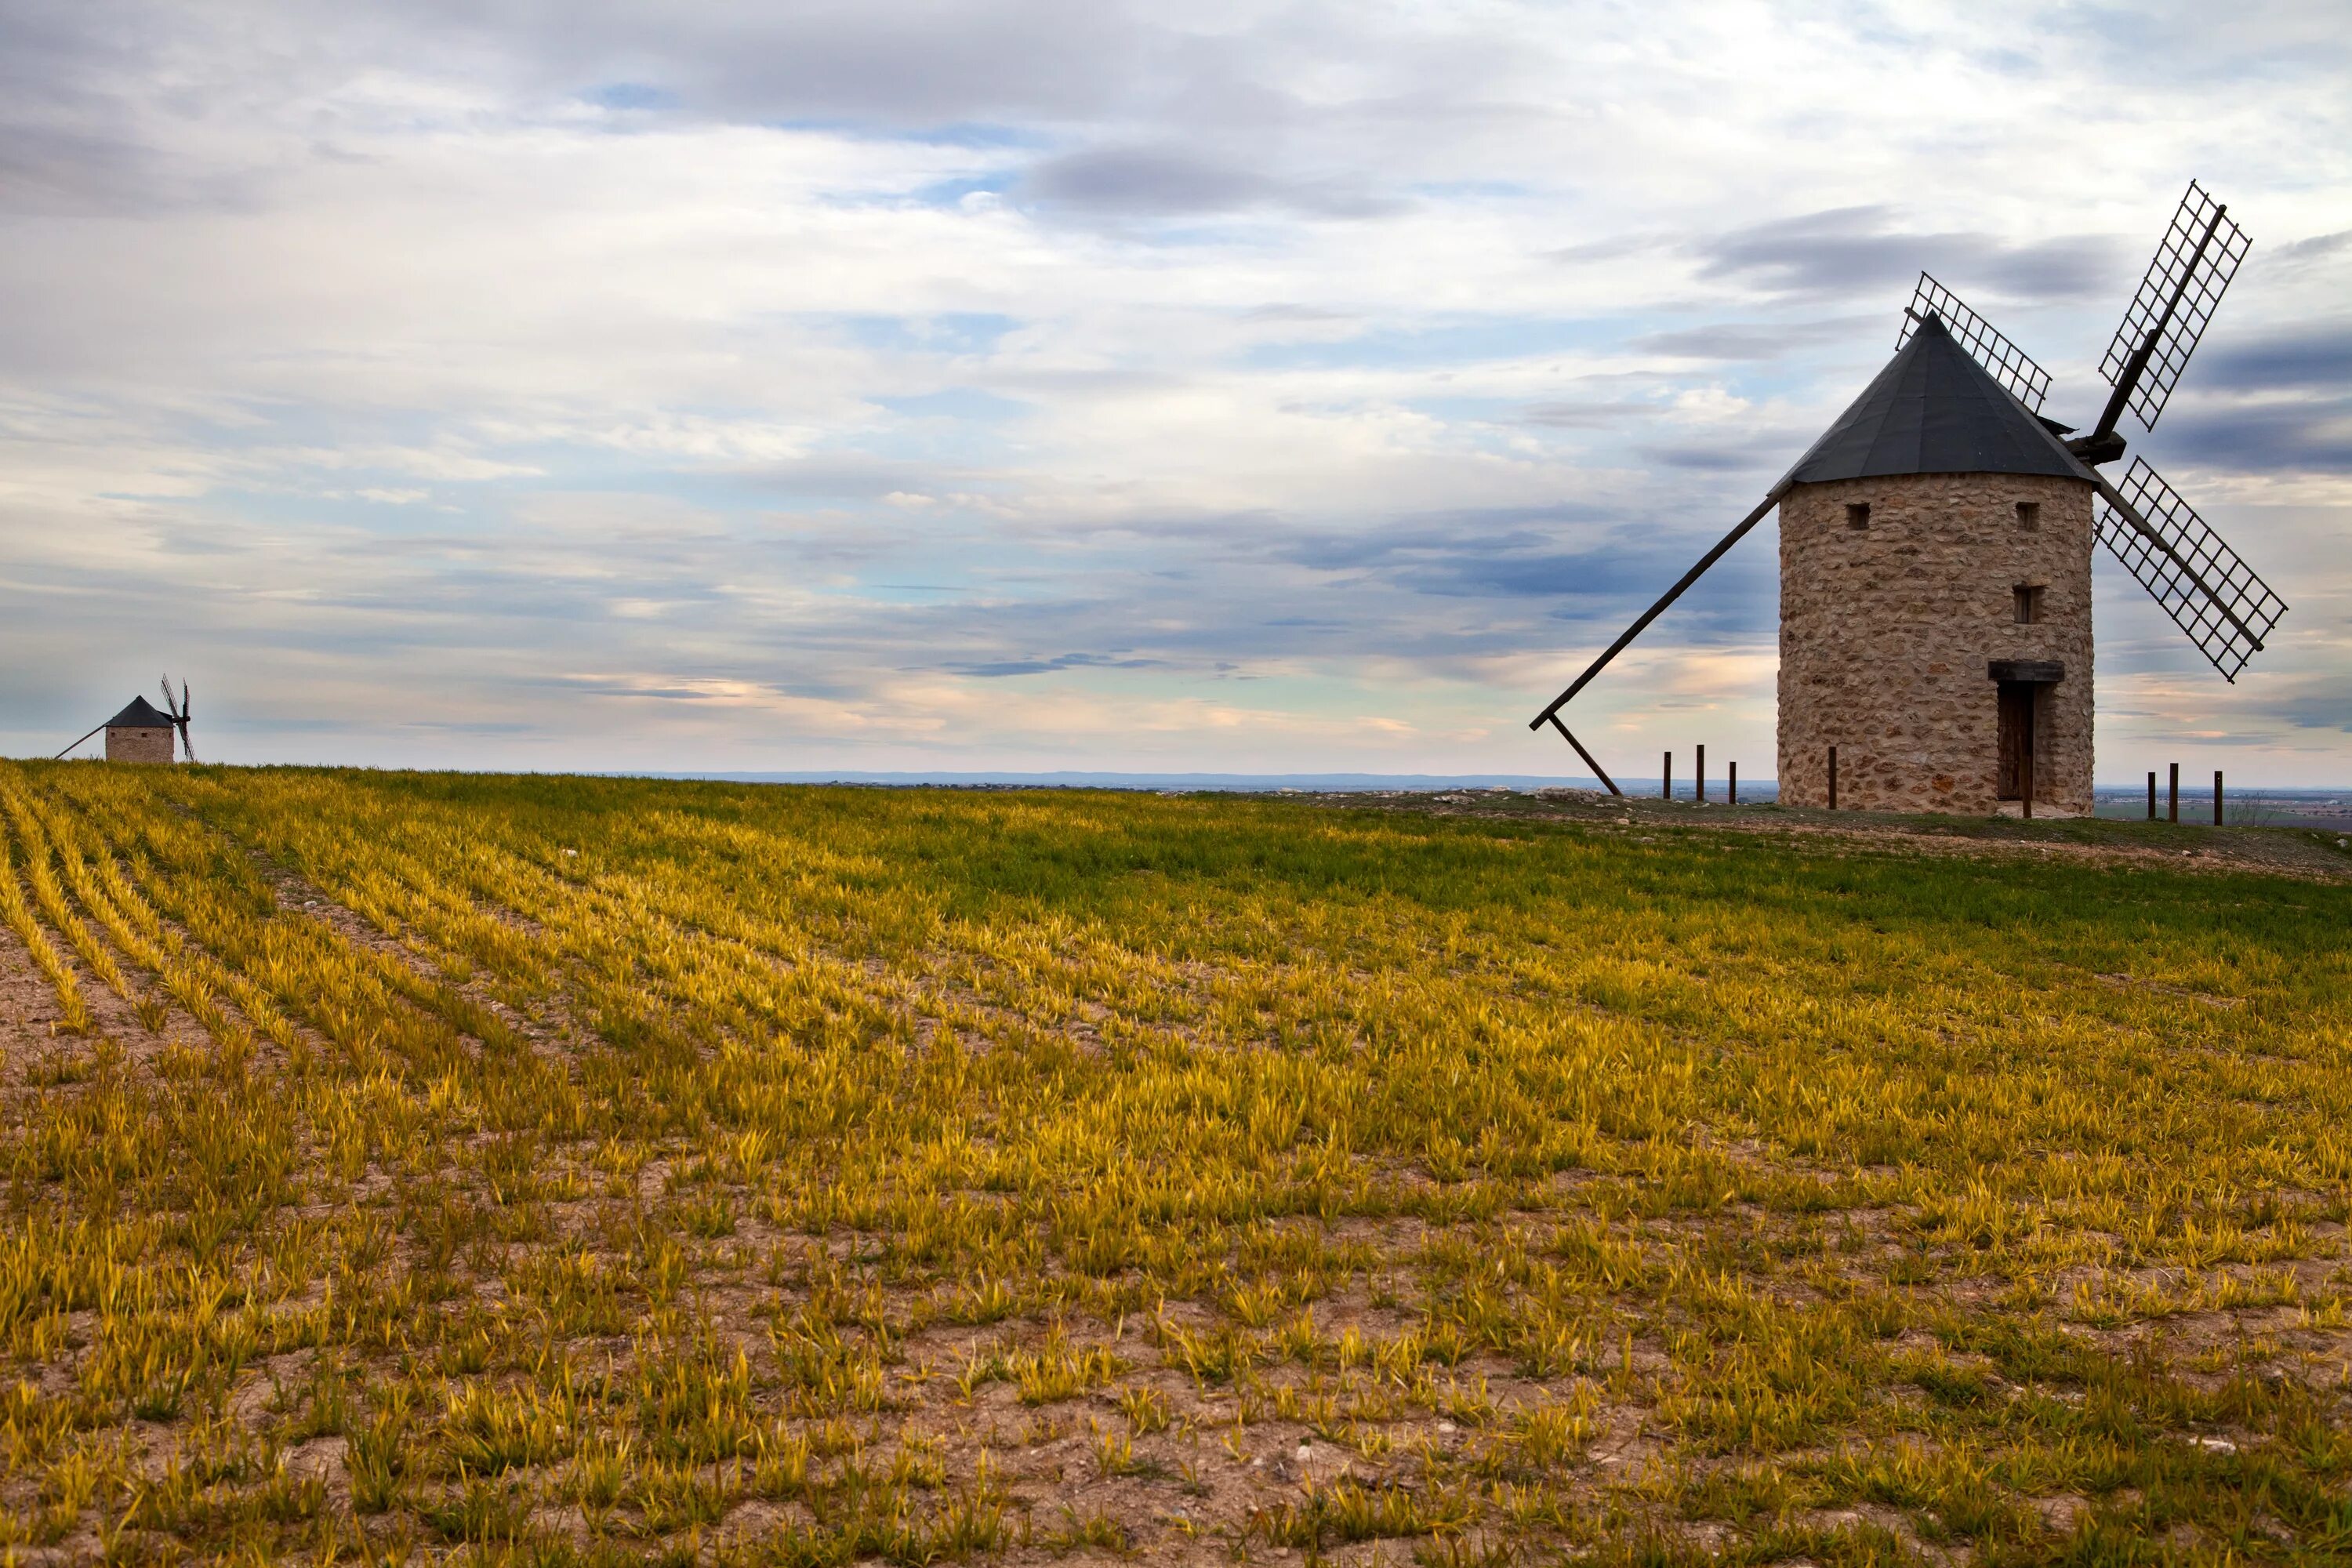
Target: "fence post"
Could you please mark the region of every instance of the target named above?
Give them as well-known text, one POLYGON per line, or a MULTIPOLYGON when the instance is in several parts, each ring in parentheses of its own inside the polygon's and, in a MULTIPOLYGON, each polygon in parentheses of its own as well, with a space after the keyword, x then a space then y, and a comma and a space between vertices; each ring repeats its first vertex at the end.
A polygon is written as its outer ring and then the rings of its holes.
POLYGON ((1838 760, 1838 746, 1832 745, 1828 748, 1828 809, 1834 811, 1837 807, 1838 760))
POLYGON ((1696 747, 1695 775, 1695 799, 1700 803, 1706 802, 1705 746, 1701 744, 1696 747))
POLYGON ((2179 821, 2179 763, 2169 763, 2168 803, 2168 819, 2170 824, 2177 825, 2179 821))
POLYGON ((2221 770, 2216 770, 2214 774, 2213 794, 2213 825, 2218 827, 2223 825, 2224 819, 2223 798, 2223 775, 2221 770))
POLYGON ((1671 750, 1664 752, 1662 765, 1662 798, 1670 802, 1672 798, 1671 773, 1672 769, 1671 759, 1671 750))
POLYGON ((2157 773, 2152 770, 2147 773, 2147 820, 2153 822, 2157 820, 2157 773))
POLYGON ((1738 804, 1738 784, 1737 763, 1735 760, 1727 764, 1727 804, 1733 805, 1738 804))

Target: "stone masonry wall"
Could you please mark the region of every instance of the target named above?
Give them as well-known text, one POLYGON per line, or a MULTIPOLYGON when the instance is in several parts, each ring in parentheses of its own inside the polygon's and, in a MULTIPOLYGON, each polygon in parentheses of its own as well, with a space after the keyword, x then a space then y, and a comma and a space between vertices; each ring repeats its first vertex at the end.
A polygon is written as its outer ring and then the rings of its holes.
POLYGON ((171 763, 174 759, 173 731, 170 728, 152 728, 110 727, 106 731, 106 758, 110 762, 151 763, 171 763))
POLYGON ((1991 815, 1998 804, 1998 684, 1987 673, 1991 659, 2061 660, 2064 679, 2041 690, 2036 715, 2035 808, 2057 814, 2091 811, 2093 719, 2091 569, 2094 489, 2087 482, 2053 477, 1958 473, 1846 480, 1795 487, 1780 503, 1781 628, 1779 686, 1779 786, 1781 802, 1815 807, 1827 805, 1827 747, 1838 745, 1840 807, 1991 815), (2043 589, 2036 624, 2016 622, 2013 590, 2022 584, 2043 589), (2038 527, 2028 532, 2018 522, 2017 502, 2040 502, 2038 527), (1870 505, 1867 528, 1849 526, 1849 502, 1870 505))

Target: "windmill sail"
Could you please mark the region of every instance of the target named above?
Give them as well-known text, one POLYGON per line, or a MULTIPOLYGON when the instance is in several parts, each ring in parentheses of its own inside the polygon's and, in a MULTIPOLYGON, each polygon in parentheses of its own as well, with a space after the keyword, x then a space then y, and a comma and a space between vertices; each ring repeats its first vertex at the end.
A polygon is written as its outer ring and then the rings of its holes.
POLYGON ((181 750, 188 762, 196 761, 189 733, 192 688, 184 681, 175 696, 167 675, 162 679, 162 692, 165 699, 165 710, 178 734, 181 750))
POLYGON ((2119 488, 2103 481, 2099 538, 2223 675, 2231 682, 2287 609, 2286 605, 2145 460, 2136 459, 2119 488))
POLYGON ((1930 318, 1939 319, 1957 340, 1981 366, 2030 409, 2039 413, 2052 382, 2049 374, 1957 296, 1923 269, 1898 335, 1897 350, 1908 343, 1915 331, 1930 318))
POLYGON ((2116 392, 2099 429, 2109 432, 2125 407, 2147 428, 2152 431, 2216 307, 2252 243, 2222 206, 2192 180, 2101 363, 2101 373, 2116 392))

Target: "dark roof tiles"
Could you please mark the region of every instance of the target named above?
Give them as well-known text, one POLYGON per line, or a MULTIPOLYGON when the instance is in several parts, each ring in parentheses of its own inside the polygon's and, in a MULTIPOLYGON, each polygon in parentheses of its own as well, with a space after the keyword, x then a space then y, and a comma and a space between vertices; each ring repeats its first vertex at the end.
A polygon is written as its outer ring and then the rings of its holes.
POLYGON ((1871 384, 1801 459, 1781 484, 1930 473, 2005 473, 2060 476, 2093 481, 2094 476, 2040 420, 1975 361, 1935 316, 1925 321, 1871 384))
POLYGON ((175 724, 172 717, 157 710, 142 697, 138 697, 106 722, 105 728, 168 728, 175 724))

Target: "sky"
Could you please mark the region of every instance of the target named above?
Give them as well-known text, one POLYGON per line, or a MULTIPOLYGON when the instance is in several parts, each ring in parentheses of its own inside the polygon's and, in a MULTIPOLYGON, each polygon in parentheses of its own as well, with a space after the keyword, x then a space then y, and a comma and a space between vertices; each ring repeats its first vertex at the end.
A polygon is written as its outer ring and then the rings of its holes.
MULTIPOLYGON (((2339 5, 1947 5, 1117 3, 1108 0, 226 5, 14 0, 0 9, 0 752, 47 755, 168 673, 188 682, 205 759, 557 770, 1046 770, 1583 773, 1528 718, 1761 495, 1890 355, 1916 274, 1929 269, 2052 371, 2051 415, 2087 426, 2106 395, 2095 366, 2189 178, 2227 202, 2254 246, 2156 432, 2125 433, 2292 606, 2265 651, 2230 686, 2108 556, 2096 563, 2098 776, 2125 783, 2169 760, 2269 785, 2352 784, 2352 37, 2339 5)), ((1771 773, 1778 543, 1769 524, 1750 536, 1569 710, 1605 765, 1640 775, 1668 748, 1771 773)))

